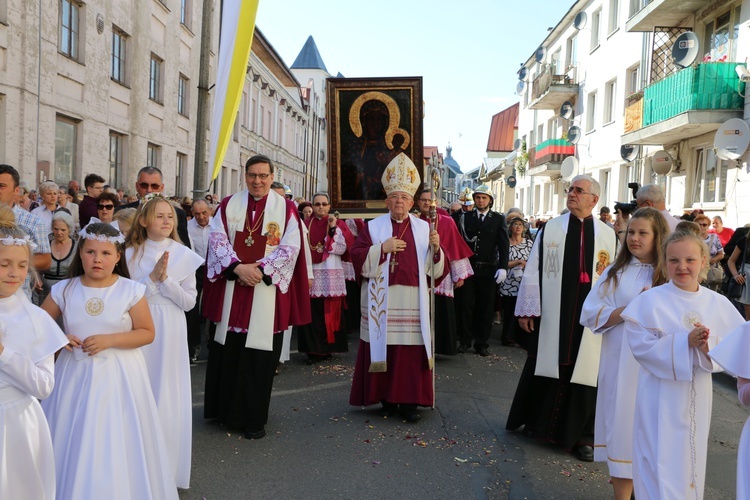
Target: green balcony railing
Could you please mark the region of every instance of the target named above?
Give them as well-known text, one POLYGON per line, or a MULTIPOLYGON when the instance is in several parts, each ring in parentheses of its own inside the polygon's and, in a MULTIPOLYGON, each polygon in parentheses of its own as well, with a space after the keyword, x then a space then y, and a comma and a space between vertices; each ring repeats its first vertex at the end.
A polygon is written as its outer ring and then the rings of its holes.
POLYGON ((645 88, 643 102, 643 127, 669 119, 687 111, 696 110, 742 110, 744 105, 745 83, 740 81, 735 69, 740 64, 728 62, 711 62, 688 67, 645 88))

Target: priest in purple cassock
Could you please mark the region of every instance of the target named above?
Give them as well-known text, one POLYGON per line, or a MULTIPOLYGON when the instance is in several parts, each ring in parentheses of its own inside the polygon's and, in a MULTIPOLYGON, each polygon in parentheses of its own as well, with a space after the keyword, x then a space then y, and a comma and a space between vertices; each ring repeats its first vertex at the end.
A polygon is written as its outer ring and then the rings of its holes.
POLYGON ((296 205, 270 189, 275 173, 269 157, 257 155, 250 158, 245 165, 245 179, 248 188, 222 201, 211 223, 207 253, 207 280, 204 290, 203 314, 216 325, 210 340, 205 390, 204 418, 215 418, 230 427, 243 429, 247 439, 257 439, 265 436, 273 379, 282 348, 283 331, 291 325, 302 325, 310 322, 309 295, 302 226, 296 205))
POLYGON ((448 272, 437 231, 431 230, 426 222, 408 213, 415 202, 413 196, 420 184, 420 176, 413 162, 402 152, 387 165, 381 179, 387 196, 386 203, 389 212, 366 223, 350 251, 355 271, 362 279, 360 339, 350 399, 351 405, 366 406, 381 403, 383 415, 399 414, 406 420, 412 422, 421 419, 417 406, 430 406, 434 404, 433 373, 434 364, 430 324, 428 272, 433 275, 437 285, 448 272))

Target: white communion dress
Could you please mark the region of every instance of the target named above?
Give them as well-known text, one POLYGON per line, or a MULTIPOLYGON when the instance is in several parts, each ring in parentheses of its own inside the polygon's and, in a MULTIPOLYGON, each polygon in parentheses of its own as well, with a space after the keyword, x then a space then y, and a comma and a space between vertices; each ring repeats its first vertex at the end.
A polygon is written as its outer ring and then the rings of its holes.
POLYGON ((607 281, 611 267, 604 271, 601 278, 594 284, 583 305, 580 322, 595 333, 603 336, 598 378, 598 392, 596 404, 594 459, 599 462, 607 462, 611 477, 632 478, 632 463, 633 429, 637 383, 640 366, 634 357, 625 335, 626 324, 623 322, 610 327, 604 327, 615 309, 626 306, 645 289, 650 288, 653 275, 653 265, 641 263, 634 256, 627 266, 619 270, 617 286, 612 280, 607 281))
POLYGON ((197 295, 195 271, 205 260, 190 249, 170 238, 157 242, 148 239, 136 254, 132 247, 126 250, 126 257, 131 278, 147 286, 146 296, 155 326, 155 338, 153 343, 142 347, 167 446, 169 457, 175 472, 176 485, 180 488, 189 488, 191 467, 192 431, 192 403, 191 382, 187 336, 187 325, 185 313, 194 307, 197 295), (153 283, 149 276, 165 251, 169 252, 167 272, 168 278, 162 283, 153 283))
POLYGON ((26 499, 53 500, 55 496, 55 465, 51 438, 46 419, 38 400, 48 397, 54 386, 54 353, 68 343, 67 339, 49 315, 31 303, 21 290, 18 294, 0 298, 0 338, 3 348, 0 358, 0 499, 26 499))
MULTIPOLYGON (((109 348, 91 357, 79 348, 74 348, 72 353, 63 349, 55 365, 56 386, 51 395, 42 405, 49 423, 55 456, 58 499, 176 499, 178 494, 141 348, 123 349, 109 348)), ((76 336, 82 341, 90 335, 126 332, 133 328, 129 310, 144 296, 145 286, 120 276, 113 285, 103 288, 85 287, 78 278, 62 281, 51 288, 51 296, 62 312, 65 332, 76 336)))

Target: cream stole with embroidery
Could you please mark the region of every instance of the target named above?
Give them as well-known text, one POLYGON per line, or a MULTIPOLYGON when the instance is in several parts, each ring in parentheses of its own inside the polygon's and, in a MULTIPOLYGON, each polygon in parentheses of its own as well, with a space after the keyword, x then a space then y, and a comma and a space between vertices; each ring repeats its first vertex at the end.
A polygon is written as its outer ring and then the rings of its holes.
MULTIPOLYGON (((388 297, 389 276, 388 267, 392 254, 387 254, 384 262, 378 266, 374 278, 369 278, 367 291, 368 303, 367 307, 371 363, 368 372, 387 372, 387 366, 386 356, 387 350, 388 297)), ((419 311, 421 332, 430 368, 433 366, 429 314, 429 299, 427 281, 424 277, 425 263, 429 250, 429 230, 426 222, 409 214, 412 233, 415 241, 419 270, 419 311)), ((368 226, 373 246, 381 244, 392 236, 391 215, 387 214, 368 222, 368 226)))
MULTIPOLYGON (((273 331, 275 315, 276 285, 268 286, 262 282, 254 287, 253 300, 247 334, 245 347, 266 351, 273 351, 273 331)), ((233 195, 226 207, 227 237, 234 248, 236 233, 243 230, 245 226, 249 193, 247 189, 233 195)), ((261 225, 265 228, 269 222, 275 222, 278 226, 283 239, 286 223, 286 206, 285 199, 271 189, 266 200, 264 219, 261 225)), ((235 281, 227 280, 221 318, 216 330, 215 339, 219 344, 224 344, 228 327, 228 321, 232 304, 235 281)), ((273 252, 278 246, 266 245, 265 256, 273 252)))
MULTIPOLYGON (((559 333, 560 303, 562 295, 562 266, 564 259, 564 252, 570 213, 550 220, 544 227, 542 255, 543 268, 540 279, 542 294, 541 321, 539 335, 539 343, 535 375, 559 379, 559 333)), ((588 328, 584 327, 582 338, 571 382, 592 387, 597 386, 602 336, 596 335, 588 328)), ((589 272, 592 287, 601 276, 596 270, 596 263, 601 252, 607 252, 608 265, 614 256, 616 238, 612 230, 598 219, 594 217, 594 258, 589 272)))

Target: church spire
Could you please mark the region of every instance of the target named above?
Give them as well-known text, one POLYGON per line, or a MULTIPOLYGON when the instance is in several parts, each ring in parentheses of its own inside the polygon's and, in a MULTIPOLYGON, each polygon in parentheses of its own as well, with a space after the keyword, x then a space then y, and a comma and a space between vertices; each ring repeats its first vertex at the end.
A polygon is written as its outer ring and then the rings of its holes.
POLYGON ((291 67, 291 69, 319 69, 328 73, 327 69, 321 57, 312 35, 310 35, 304 45, 291 67))

